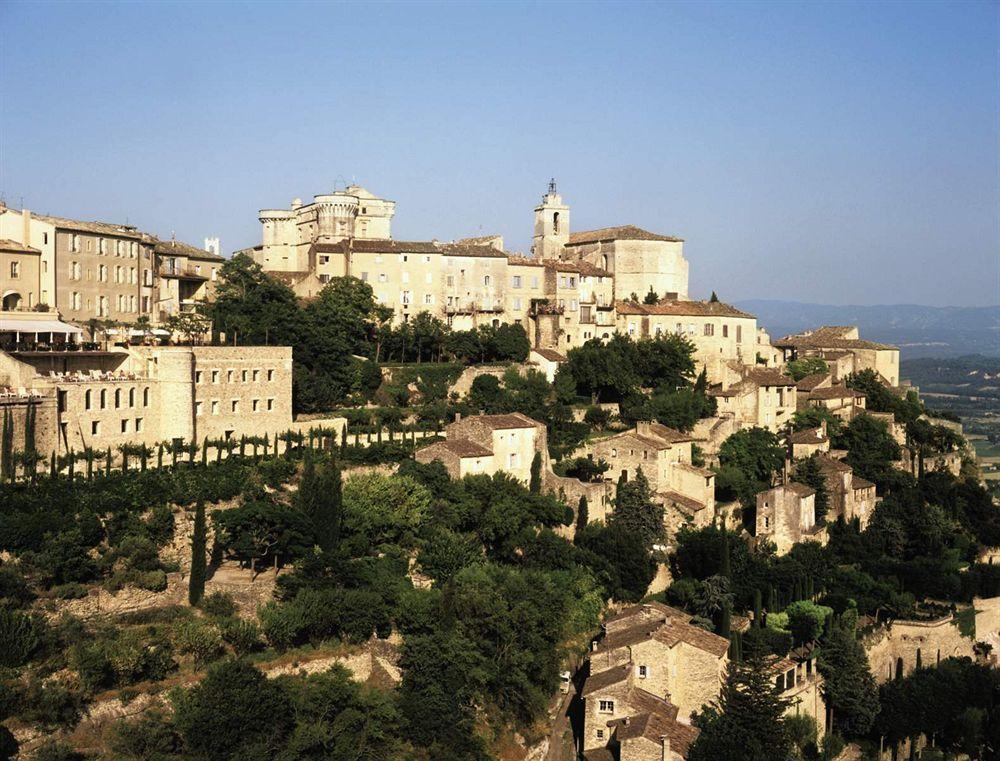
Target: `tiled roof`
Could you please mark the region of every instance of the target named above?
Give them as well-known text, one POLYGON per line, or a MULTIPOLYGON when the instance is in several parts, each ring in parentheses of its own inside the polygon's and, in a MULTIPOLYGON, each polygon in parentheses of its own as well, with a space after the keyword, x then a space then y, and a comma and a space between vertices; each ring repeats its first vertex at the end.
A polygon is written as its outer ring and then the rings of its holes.
POLYGON ((509 265, 518 266, 524 266, 543 267, 545 266, 542 260, 517 254, 508 254, 507 257, 509 265))
POLYGON ((607 277, 612 277, 611 273, 598 267, 584 260, 570 261, 548 259, 543 261, 545 267, 553 269, 558 272, 570 272, 577 273, 584 276, 607 277))
POLYGON ((467 439, 457 438, 459 439, 450 439, 441 443, 442 446, 461 458, 470 457, 478 457, 493 456, 491 450, 467 439))
POLYGON ((26 245, 10 239, 0 239, 0 251, 22 253, 41 254, 40 250, 26 245))
POLYGON ((657 493, 660 497, 673 503, 687 513, 693 515, 699 512, 707 507, 707 505, 697 500, 672 490, 665 490, 657 493))
POLYGON ((815 388, 807 394, 809 399, 817 399, 821 400, 830 399, 859 398, 864 397, 863 393, 854 389, 841 385, 815 388))
POLYGON ((184 256, 195 259, 225 262, 224 257, 218 255, 208 251, 189 244, 174 240, 166 241, 161 240, 151 236, 150 239, 153 243, 155 252, 159 255, 164 256, 184 256))
POLYGON ((644 619, 629 627, 613 631, 600 640, 594 650, 596 652, 602 652, 636 644, 651 639, 657 630, 665 625, 663 617, 644 619))
POLYGON ((822 433, 822 428, 811 428, 793 432, 789 435, 789 439, 792 444, 818 444, 828 441, 828 437, 822 433))
POLYGON ((660 709, 646 712, 608 723, 609 726, 615 725, 615 737, 620 741, 631 739, 644 738, 657 745, 661 744, 664 736, 669 737, 671 752, 675 752, 685 757, 694 741, 700 733, 697 728, 676 721, 676 706, 673 711, 660 709))
POLYGON ((815 489, 805 484, 794 481, 790 481, 783 487, 795 494, 800 498, 807 497, 816 493, 815 489))
POLYGON ((876 484, 873 483, 859 476, 855 475, 852 478, 852 490, 858 490, 863 489, 876 488, 876 484))
POLYGON ((716 474, 707 468, 699 467, 689 463, 683 462, 677 462, 672 466, 678 469, 706 478, 712 477, 716 474))
POLYGON ((467 420, 475 420, 479 421, 487 427, 496 430, 532 428, 542 425, 542 424, 521 413, 510 413, 508 414, 500 414, 478 415, 467 418, 467 420))
POLYGON ((567 362, 567 357, 552 349, 540 348, 535 348, 530 351, 541 356, 545 359, 552 362, 567 362))
POLYGON ((490 235, 466 238, 463 238, 456 241, 457 244, 474 245, 488 245, 502 238, 498 233, 494 235, 490 235))
POLYGON ((33 218, 53 225, 58 228, 84 232, 88 232, 112 236, 123 237, 138 239, 142 237, 142 233, 134 225, 110 223, 93 221, 83 221, 47 215, 33 214, 33 218))
POLYGON ((688 623, 671 620, 670 624, 663 627, 654 635, 656 639, 663 642, 669 646, 682 642, 721 658, 728 651, 729 640, 688 623))
POLYGON ((626 607, 616 614, 605 618, 605 624, 617 622, 635 616, 640 616, 655 611, 673 619, 688 621, 691 619, 691 615, 680 609, 665 604, 657 601, 648 602, 626 607))
POLYGON ((587 231, 583 231, 570 234, 568 245, 573 245, 618 240, 638 240, 676 242, 683 242, 682 238, 661 235, 653 233, 633 225, 624 225, 587 231))
POLYGON ((785 336, 773 342, 774 347, 787 348, 847 349, 893 350, 899 348, 891 345, 878 343, 862 339, 845 338, 844 334, 854 328, 848 326, 825 326, 811 331, 785 336))
POLYGON ((506 258, 507 255, 503 252, 492 246, 480 245, 471 245, 456 243, 451 244, 440 244, 441 251, 444 255, 455 256, 485 258, 506 258))
POLYGON ((796 383, 797 389, 804 391, 810 391, 826 381, 830 377, 830 373, 813 373, 805 376, 796 383))
POLYGON ((649 428, 651 433, 658 437, 663 439, 670 443, 678 443, 691 441, 693 440, 691 436, 675 429, 656 422, 651 422, 649 428))
POLYGON ((847 472, 853 472, 851 466, 841 461, 828 456, 821 455, 817 457, 817 461, 821 468, 826 472, 838 472, 842 473, 847 472))
POLYGON ((779 386, 788 387, 795 386, 796 382, 789 376, 776 369, 770 368, 766 368, 753 367, 745 370, 744 373, 745 377, 760 386, 779 386))
POLYGON ((723 302, 667 300, 651 305, 627 301, 615 301, 615 307, 618 313, 624 315, 673 315, 677 316, 724 317, 755 319, 754 315, 745 312, 723 302))
POLYGON ((400 241, 388 239, 354 239, 350 240, 349 244, 352 251, 360 253, 442 253, 442 249, 432 241, 400 241))
POLYGON ((630 664, 624 664, 589 676, 583 686, 581 695, 585 696, 599 690, 605 689, 611 686, 626 681, 629 675, 631 668, 630 664))

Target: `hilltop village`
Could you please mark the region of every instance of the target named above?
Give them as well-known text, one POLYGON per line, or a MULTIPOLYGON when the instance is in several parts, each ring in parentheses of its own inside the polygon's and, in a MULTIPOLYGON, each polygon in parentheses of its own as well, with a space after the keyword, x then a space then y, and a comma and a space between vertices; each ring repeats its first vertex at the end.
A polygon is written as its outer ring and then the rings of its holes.
POLYGON ((819 326, 780 338, 719 297, 692 299, 683 238, 626 224, 578 232, 553 180, 535 208, 531 251, 508 252, 501 234, 447 242, 395 240, 390 229, 397 205, 356 185, 259 213, 263 242, 223 257, 218 238, 200 248, 122 224, 79 221, 0 206, 0 655, 0 758, 277 759, 504 759, 618 761, 792 758, 804 759, 995 758, 1000 746, 1000 517, 957 419, 934 416, 900 372, 899 348, 867 340, 852 326, 819 326))

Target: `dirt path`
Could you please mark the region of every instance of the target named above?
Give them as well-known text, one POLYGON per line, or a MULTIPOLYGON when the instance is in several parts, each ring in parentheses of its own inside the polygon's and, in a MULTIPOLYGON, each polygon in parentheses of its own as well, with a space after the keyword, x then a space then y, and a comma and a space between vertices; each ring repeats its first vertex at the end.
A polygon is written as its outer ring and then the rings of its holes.
POLYGON ((566 730, 569 726, 569 711, 576 692, 575 686, 571 682, 569 692, 565 694, 559 704, 549 739, 549 747, 544 761, 573 761, 573 757, 565 758, 563 738, 566 730))

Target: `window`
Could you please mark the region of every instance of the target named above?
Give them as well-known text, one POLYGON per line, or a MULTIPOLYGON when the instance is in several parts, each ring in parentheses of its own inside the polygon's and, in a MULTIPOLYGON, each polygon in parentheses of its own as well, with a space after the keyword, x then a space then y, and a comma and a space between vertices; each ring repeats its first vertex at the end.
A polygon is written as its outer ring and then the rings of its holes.
POLYGON ((510 453, 509 458, 509 467, 513 469, 518 467, 518 453, 510 453))
POLYGON ((122 419, 120 422, 121 433, 124 434, 128 432, 128 419, 122 419))
POLYGON ((84 398, 84 404, 85 410, 90 410, 92 405, 92 393, 89 389, 85 391, 84 398))
POLYGON ((268 371, 267 369, 267 381, 269 382, 273 381, 274 377, 274 371, 273 369, 269 369, 268 371))
POLYGON ((211 415, 219 415, 219 402, 216 400, 211 400, 211 415))
POLYGON ((446 278, 446 283, 449 287, 454 285, 454 276, 449 274, 446 278))
POLYGON ((48 243, 48 233, 46 232, 47 233, 43 233, 43 243, 46 244, 48 243))
POLYGON ((227 370, 227 383, 232 383, 234 378, 234 371, 230 369, 231 370, 227 370))
POLYGON ((258 382, 259 376, 260 371, 258 369, 254 369, 252 372, 252 379, 254 383, 258 382))
POLYGON ((553 233, 557 235, 560 233, 560 213, 556 211, 553 215, 553 233))
POLYGON ((424 304, 427 305, 432 305, 433 303, 433 296, 430 294, 425 294, 424 297, 424 304))
POLYGON ((401 274, 401 282, 405 284, 405 283, 409 283, 410 280, 408 271, 403 271, 401 274))
POLYGON ((253 412, 257 412, 259 411, 260 401, 259 399, 253 399, 252 402, 252 410, 253 412))
POLYGON ((116 389, 114 393, 114 405, 116 409, 121 407, 121 389, 116 389))
POLYGON ((599 712, 604 713, 614 713, 614 700, 599 700, 599 712))
POLYGON ((106 390, 102 389, 100 392, 100 409, 105 409, 107 402, 106 390))
POLYGON ((231 402, 231 409, 232 413, 237 414, 239 413, 239 400, 234 398, 231 402))
POLYGON ((268 411, 272 411, 274 407, 274 400, 273 398, 269 398, 266 403, 268 411))
POLYGON ((600 740, 604 739, 604 730, 602 729, 597 729, 596 732, 596 738, 600 740))
POLYGON ((92 421, 91 426, 91 434, 95 436, 100 434, 100 421, 92 421))
POLYGON ((202 371, 196 371, 195 374, 195 382, 198 384, 202 383, 203 378, 203 374, 202 371))
POLYGON ((617 457, 618 455, 617 450, 616 448, 612 448, 611 452, 611 456, 613 457, 617 457))
POLYGON ((485 274, 484 279, 484 286, 489 286, 490 284, 490 276, 485 274))
POLYGON ((522 279, 520 275, 516 275, 512 277, 512 287, 517 288, 521 288, 521 283, 522 279))
POLYGON ((10 278, 19 278, 20 272, 20 262, 16 261, 12 261, 10 264, 10 278))
POLYGON ((135 408, 135 388, 130 388, 128 395, 128 408, 135 408))
POLYGON ((328 264, 329 260, 329 256, 324 255, 320 255, 322 256, 319 256, 319 263, 320 265, 324 265, 328 264))
POLYGON ((714 325, 710 324, 704 324, 704 335, 709 337, 714 336, 714 325))
POLYGON ((200 400, 195 403, 195 413, 196 417, 200 417, 202 414, 202 410, 203 404, 200 400))
POLYGON ((218 370, 211 370, 211 381, 214 385, 219 383, 219 376, 220 374, 218 370))
POLYGON ((387 277, 386 273, 378 273, 378 282, 382 282, 383 283, 387 282, 387 277))
POLYGON ((741 343, 742 339, 742 326, 737 324, 736 329, 736 341, 741 343))
POLYGON ((532 276, 531 283, 531 287, 534 288, 538 288, 539 282, 539 280, 537 276, 532 276))
POLYGON ((408 262, 408 255, 404 254, 400 255, 400 261, 406 263, 404 262, 408 262))
POLYGON ((514 298, 513 301, 513 309, 515 310, 519 310, 523 307, 521 307, 521 303, 522 303, 520 298, 514 298))
POLYGON ((723 324, 722 329, 722 337, 727 339, 728 335, 728 325, 723 324))
POLYGON ((148 408, 149 404, 149 387, 143 389, 143 406, 148 408))
POLYGON ((71 235, 71 251, 78 252, 80 251, 80 240, 79 235, 71 235))
POLYGON ((101 264, 98 268, 98 280, 101 282, 106 282, 107 278, 107 269, 106 265, 101 264))
POLYGON ((71 295, 71 305, 72 309, 76 310, 80 310, 82 305, 82 301, 80 293, 74 291, 71 295))
POLYGON ((639 665, 638 670, 638 674, 639 678, 645 679, 648 675, 648 667, 645 665, 639 665))
POLYGON ((248 371, 246 370, 242 370, 241 373, 241 381, 246 384, 248 377, 248 371))

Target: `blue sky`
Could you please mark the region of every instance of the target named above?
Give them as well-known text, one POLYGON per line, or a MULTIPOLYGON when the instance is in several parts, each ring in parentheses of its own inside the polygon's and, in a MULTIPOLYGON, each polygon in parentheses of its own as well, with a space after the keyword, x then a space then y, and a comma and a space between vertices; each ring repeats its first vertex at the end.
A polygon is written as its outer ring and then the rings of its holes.
POLYGON ((722 299, 779 298, 828 303, 1000 304, 1000 94, 997 44, 1000 14, 996 3, 696 3, 323 4, 319 3, 25 3, 0 1, 0 187, 9 205, 72 217, 132 222, 149 231, 193 242, 217 233, 227 251, 260 242, 257 210, 316 195, 352 179, 397 202, 396 239, 447 239, 499 231, 513 250, 529 246, 533 207, 554 175, 578 229, 630 223, 685 238, 694 296, 716 290, 722 299))

